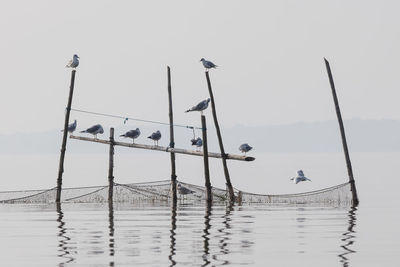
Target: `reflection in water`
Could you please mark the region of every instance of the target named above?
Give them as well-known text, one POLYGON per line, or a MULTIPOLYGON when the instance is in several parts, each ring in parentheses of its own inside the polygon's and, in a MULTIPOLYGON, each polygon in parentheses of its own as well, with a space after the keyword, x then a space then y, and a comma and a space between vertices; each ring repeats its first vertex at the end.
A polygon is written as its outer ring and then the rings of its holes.
POLYGON ((212 207, 211 202, 207 202, 206 205, 206 210, 204 218, 205 219, 204 224, 204 228, 202 237, 204 238, 204 246, 203 244, 204 251, 203 257, 204 264, 201 266, 206 266, 210 264, 209 255, 210 254, 209 249, 210 231, 209 231, 211 227, 210 220, 211 213, 212 207))
MULTIPOLYGON (((109 254, 112 258, 115 254, 115 250, 114 227, 114 212, 113 203, 111 200, 108 204, 109 208, 109 248, 109 254)), ((110 261, 109 267, 110 266, 114 266, 114 261, 110 261)))
POLYGON ((176 237, 175 239, 176 234, 175 229, 176 231, 176 223, 177 207, 177 203, 173 201, 172 203, 171 212, 171 221, 170 240, 170 254, 168 258, 171 263, 170 266, 174 266, 176 265, 176 261, 172 258, 176 254, 175 250, 176 252, 175 244, 176 246, 176 237))
POLYGON ((56 203, 57 212, 58 216, 57 221, 59 223, 58 227, 59 231, 58 233, 58 237, 60 237, 58 248, 59 247, 58 251, 61 253, 58 256, 65 259, 65 261, 60 263, 59 266, 64 266, 64 264, 69 263, 74 261, 74 257, 72 257, 70 249, 70 247, 68 247, 68 244, 71 239, 71 238, 67 236, 67 228, 65 227, 65 223, 63 220, 64 215, 61 208, 61 203, 56 203))
MULTIPOLYGON (((218 232, 222 234, 221 236, 222 238, 219 242, 220 252, 224 255, 226 255, 230 253, 229 249, 228 248, 228 242, 230 239, 229 235, 231 234, 229 230, 231 227, 230 223, 231 221, 231 212, 233 209, 233 203, 229 203, 226 207, 226 210, 224 216, 222 216, 223 220, 224 227, 220 229, 218 229, 218 232)), ((223 260, 222 265, 226 265, 231 263, 227 260, 223 260)), ((218 260, 216 255, 214 255, 213 258, 214 260, 218 260)))
POLYGON ((350 260, 349 262, 348 256, 349 254, 356 253, 356 251, 349 248, 350 247, 354 244, 355 240, 355 235, 353 234, 357 233, 352 229, 355 227, 356 223, 356 215, 357 207, 353 206, 354 207, 351 207, 348 213, 348 226, 347 231, 342 234, 343 238, 341 239, 345 244, 340 247, 344 249, 344 252, 338 255, 339 258, 344 267, 346 267, 350 265, 350 260))

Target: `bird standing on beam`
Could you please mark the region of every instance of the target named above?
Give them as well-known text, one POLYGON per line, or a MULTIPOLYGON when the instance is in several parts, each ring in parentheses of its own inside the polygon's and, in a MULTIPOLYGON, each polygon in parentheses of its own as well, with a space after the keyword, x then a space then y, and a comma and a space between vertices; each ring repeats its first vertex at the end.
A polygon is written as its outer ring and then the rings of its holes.
POLYGON ((161 134, 159 130, 155 131, 157 132, 153 132, 149 137, 148 135, 148 138, 153 140, 156 147, 157 145, 158 147, 158 142, 161 138, 161 134))
POLYGON ((97 124, 83 131, 80 132, 83 133, 89 133, 95 136, 94 137, 96 140, 97 138, 97 134, 102 134, 104 133, 104 129, 103 128, 100 124, 97 124))
POLYGON ((138 138, 139 137, 141 133, 139 128, 134 129, 136 130, 131 130, 129 131, 124 134, 120 135, 121 137, 132 138, 134 144, 134 139, 138 138))

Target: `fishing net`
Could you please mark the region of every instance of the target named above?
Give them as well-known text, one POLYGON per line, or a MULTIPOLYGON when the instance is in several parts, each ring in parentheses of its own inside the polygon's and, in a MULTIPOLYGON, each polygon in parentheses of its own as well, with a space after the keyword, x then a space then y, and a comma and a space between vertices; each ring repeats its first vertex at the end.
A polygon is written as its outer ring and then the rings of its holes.
MULTIPOLYGON (((346 205, 352 203, 352 198, 350 182, 339 185, 319 190, 309 192, 294 194, 271 195, 255 194, 241 191, 235 189, 235 194, 238 202, 243 203, 295 204, 313 204, 346 205)), ((140 202, 167 202, 171 200, 171 181, 165 180, 153 182, 122 184, 115 183, 113 189, 113 202, 119 202, 131 203, 140 202)), ((63 188, 61 198, 61 202, 84 203, 103 203, 108 201, 109 186, 94 186, 90 187, 63 188)), ((0 192, 0 203, 53 203, 56 199, 56 188, 44 190, 8 191, 0 192)), ((205 187, 182 182, 178 182, 178 200, 187 203, 201 202, 206 200, 206 189, 205 187)), ((226 190, 212 187, 213 202, 225 201, 228 199, 226 190)))

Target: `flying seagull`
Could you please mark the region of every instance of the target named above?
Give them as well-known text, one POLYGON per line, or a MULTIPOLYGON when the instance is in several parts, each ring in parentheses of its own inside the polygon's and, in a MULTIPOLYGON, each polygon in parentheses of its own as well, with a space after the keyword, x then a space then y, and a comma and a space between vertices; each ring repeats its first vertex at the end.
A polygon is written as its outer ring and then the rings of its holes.
POLYGON ((212 68, 217 68, 218 66, 213 63, 213 62, 205 60, 203 57, 200 61, 201 61, 203 65, 206 69, 207 71, 212 68))
POLYGON ((80 132, 83 133, 89 133, 93 135, 94 135, 95 139, 97 139, 97 134, 103 134, 104 132, 103 127, 99 124, 97 124, 83 131, 80 132))
POLYGON ((202 140, 199 136, 197 139, 191 139, 191 142, 192 146, 196 146, 196 150, 197 152, 200 148, 201 150, 201 148, 203 144, 202 140))
POLYGON ((202 114, 203 114, 203 110, 207 109, 208 105, 210 101, 210 98, 207 99, 202 101, 195 106, 194 106, 191 108, 185 111, 186 112, 196 111, 200 111, 201 113, 202 114))
POLYGON ((297 176, 290 179, 291 180, 293 180, 295 184, 296 184, 303 181, 311 181, 311 180, 304 176, 304 174, 302 170, 298 170, 297 172, 297 176))
POLYGON ((141 133, 139 128, 136 128, 136 130, 131 130, 125 133, 126 134, 119 135, 122 137, 131 138, 133 139, 133 143, 134 143, 134 139, 138 138, 139 137, 141 133))
MULTIPOLYGON (((77 122, 75 119, 74 122, 68 125, 67 131, 72 134, 76 129, 77 123, 77 122)), ((65 130, 61 130, 62 132, 65 130)))
POLYGON ((75 54, 73 55, 73 59, 69 61, 67 65, 66 66, 67 68, 71 68, 76 69, 74 68, 78 67, 79 63, 79 56, 75 54))
POLYGON ((246 143, 245 143, 241 145, 240 144, 239 150, 246 155, 246 153, 253 149, 253 147, 252 147, 246 143))
POLYGON ((148 135, 148 138, 153 140, 155 145, 158 146, 158 142, 161 138, 161 134, 159 130, 155 131, 157 132, 153 132, 149 137, 148 135))

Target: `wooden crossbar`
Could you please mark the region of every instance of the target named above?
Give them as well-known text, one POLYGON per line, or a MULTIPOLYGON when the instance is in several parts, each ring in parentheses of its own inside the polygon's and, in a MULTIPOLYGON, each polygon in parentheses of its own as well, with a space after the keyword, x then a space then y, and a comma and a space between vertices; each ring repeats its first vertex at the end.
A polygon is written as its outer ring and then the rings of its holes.
MULTIPOLYGON (((133 143, 129 143, 114 141, 114 146, 121 146, 141 149, 161 151, 167 152, 171 152, 180 154, 184 154, 196 156, 203 156, 203 151, 195 151, 184 149, 167 147, 151 145, 139 144, 133 143)), ((87 137, 70 135, 70 138, 78 140, 85 141, 100 143, 109 145, 112 143, 108 140, 98 139, 87 137)), ((231 154, 226 154, 226 159, 244 161, 253 161, 256 159, 253 157, 246 156, 231 154)), ((218 158, 222 158, 222 154, 210 152, 208 154, 209 157, 218 158)))

